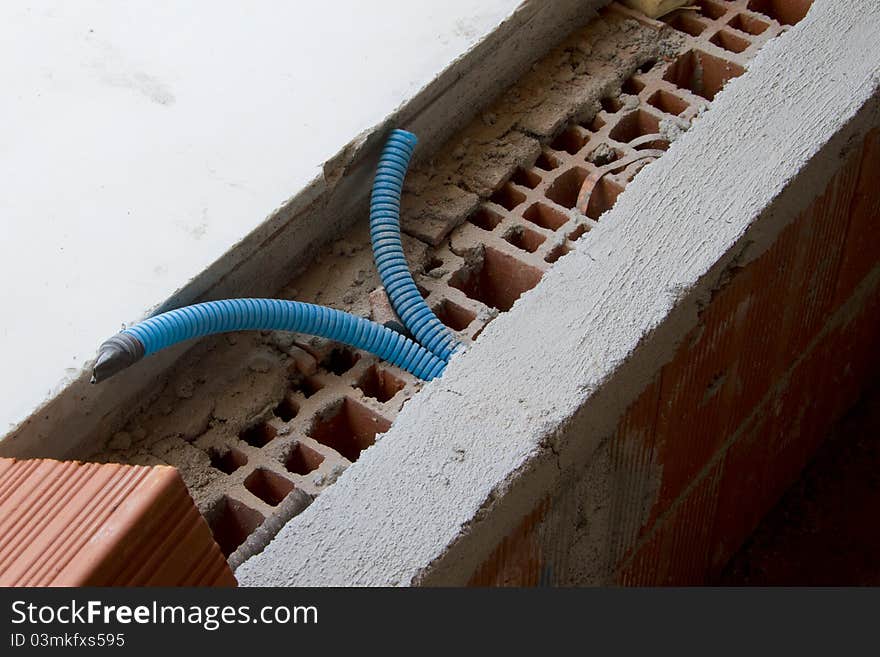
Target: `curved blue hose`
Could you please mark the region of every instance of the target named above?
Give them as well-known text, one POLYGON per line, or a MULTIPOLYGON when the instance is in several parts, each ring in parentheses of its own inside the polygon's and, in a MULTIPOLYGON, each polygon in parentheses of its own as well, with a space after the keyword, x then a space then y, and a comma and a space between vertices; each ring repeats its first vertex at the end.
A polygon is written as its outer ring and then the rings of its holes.
POLYGON ((232 299, 196 304, 157 315, 123 331, 102 344, 93 371, 92 383, 103 380, 147 355, 189 339, 223 332, 245 330, 280 330, 316 335, 368 351, 422 379, 430 380, 442 374, 449 358, 461 344, 428 307, 412 279, 403 251, 399 223, 400 200, 404 178, 418 138, 405 130, 394 130, 382 152, 371 195, 370 226, 374 259, 387 294, 395 310, 417 342, 374 322, 338 310, 301 302, 256 298, 232 299))
POLYGON ((441 374, 447 363, 401 334, 369 320, 341 311, 317 305, 293 301, 257 298, 244 298, 205 302, 177 309, 154 316, 121 332, 139 339, 144 348, 143 355, 148 355, 188 339, 224 332, 246 330, 275 330, 296 332, 320 336, 371 352, 422 379, 429 380, 441 374))
POLYGON ((374 259, 386 292, 393 307, 404 324, 419 343, 446 362, 461 344, 426 304, 414 282, 403 252, 399 221, 400 201, 405 175, 418 138, 413 134, 396 128, 391 134, 381 154, 372 190, 370 209, 370 230, 374 259))

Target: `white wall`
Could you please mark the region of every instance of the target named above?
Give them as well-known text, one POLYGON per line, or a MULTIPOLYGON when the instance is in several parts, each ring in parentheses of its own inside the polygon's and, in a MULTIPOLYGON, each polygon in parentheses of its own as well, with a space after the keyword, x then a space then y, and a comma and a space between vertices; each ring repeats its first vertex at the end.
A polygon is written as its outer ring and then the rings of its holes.
POLYGON ((320 173, 320 165, 359 132, 379 122, 512 12, 520 0, 392 0, 317 2, 97 2, 27 2, 12 0, 0 4, 0 227, 0 366, 0 436, 32 413, 41 402, 77 375, 99 344, 126 323, 138 320, 216 259, 320 173))

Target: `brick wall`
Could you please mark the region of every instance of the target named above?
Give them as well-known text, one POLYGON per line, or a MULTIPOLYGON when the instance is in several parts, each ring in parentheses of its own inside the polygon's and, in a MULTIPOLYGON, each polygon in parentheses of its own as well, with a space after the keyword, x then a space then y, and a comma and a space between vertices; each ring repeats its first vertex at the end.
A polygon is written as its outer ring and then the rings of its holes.
POLYGON ((474 585, 534 585, 540 583, 615 583, 625 585, 681 585, 706 583, 716 575, 802 469, 833 424, 855 401, 880 362, 880 350, 874 345, 880 330, 880 247, 873 237, 872 223, 880 214, 880 197, 873 188, 880 172, 880 131, 875 130, 851 154, 815 202, 783 230, 769 250, 745 266, 734 269, 703 310, 698 325, 623 416, 613 437, 596 454, 607 467, 607 477, 597 485, 589 485, 590 472, 560 489, 568 491, 539 505, 541 523, 532 512, 497 548, 471 579, 474 585), (589 534, 590 514, 608 524, 604 537, 582 550, 577 533, 589 534), (572 552, 559 547, 559 525, 573 525, 572 552), (595 567, 577 561, 594 558, 595 567))

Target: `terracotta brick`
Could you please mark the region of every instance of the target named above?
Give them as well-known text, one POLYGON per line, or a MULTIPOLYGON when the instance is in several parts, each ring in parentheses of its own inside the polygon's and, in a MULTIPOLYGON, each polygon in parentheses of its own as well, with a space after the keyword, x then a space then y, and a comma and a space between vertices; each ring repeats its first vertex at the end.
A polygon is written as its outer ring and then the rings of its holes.
POLYGON ((737 385, 734 375, 734 368, 740 354, 740 343, 745 328, 741 322, 742 310, 748 302, 750 277, 744 274, 739 281, 733 282, 719 292, 704 313, 698 326, 683 342, 673 360, 663 368, 655 441, 658 459, 663 465, 663 482, 653 515, 662 514, 706 465, 724 441, 729 420, 730 407, 727 401, 737 385))
POLYGON ((656 490, 661 485, 658 479, 655 446, 656 424, 660 387, 659 374, 627 410, 620 422, 612 442, 611 452, 616 482, 621 482, 612 501, 612 523, 615 528, 612 556, 614 564, 622 563, 630 554, 633 548, 650 526, 643 516, 648 513, 632 513, 643 508, 647 491, 656 490))
POLYGON ((799 227, 798 248, 792 265, 792 275, 788 298, 801 300, 799 304, 785 303, 781 328, 785 341, 780 354, 784 362, 789 362, 802 351, 828 317, 835 292, 838 270, 850 215, 850 208, 859 172, 861 154, 857 149, 848 159, 831 181, 826 189, 797 222, 799 227))
POLYGON ((867 137, 863 151, 860 170, 850 209, 850 220, 835 294, 834 307, 838 306, 850 296, 856 286, 880 259, 880 240, 863 238, 875 231, 880 217, 880 196, 877 192, 876 186, 880 176, 880 129, 875 128, 867 137))
POLYGON ((723 474, 719 489, 719 496, 710 552, 710 574, 718 574, 744 540, 757 526, 772 501, 769 493, 768 472, 770 461, 767 437, 767 425, 769 420, 764 413, 760 413, 750 421, 740 437, 728 449, 724 457, 723 474))
POLYGON ((731 284, 748 286, 750 297, 742 319, 742 339, 747 340, 748 348, 741 349, 731 374, 736 384, 727 402, 731 404, 728 430, 732 431, 738 428, 770 390, 772 385, 785 370, 785 364, 779 356, 785 337, 781 331, 756 330, 756 327, 776 326, 779 320, 780 310, 788 298, 792 277, 792 262, 799 247, 799 226, 792 222, 778 237, 772 246, 763 254, 735 276, 731 284))
POLYGON ((873 374, 871 359, 864 356, 877 352, 872 343, 880 329, 875 309, 880 303, 877 299, 864 306, 858 316, 828 332, 804 357, 783 381, 774 395, 759 409, 737 439, 727 450, 712 543, 712 573, 717 574, 797 476, 834 422, 856 401, 859 392, 873 374))
POLYGON ((490 556, 472 577, 467 585, 476 587, 497 586, 536 586, 541 583, 544 562, 539 534, 541 525, 550 507, 549 501, 545 500, 527 515, 516 529, 503 539, 490 556))
POLYGON ((174 468, 34 460, 0 459, 0 586, 235 586, 233 574, 174 468))
POLYGON ((700 476, 676 506, 660 520, 647 541, 640 547, 631 560, 618 570, 615 576, 616 583, 627 586, 693 585, 703 583, 709 571, 709 542, 712 532, 718 498, 718 490, 722 467, 719 462, 700 476))

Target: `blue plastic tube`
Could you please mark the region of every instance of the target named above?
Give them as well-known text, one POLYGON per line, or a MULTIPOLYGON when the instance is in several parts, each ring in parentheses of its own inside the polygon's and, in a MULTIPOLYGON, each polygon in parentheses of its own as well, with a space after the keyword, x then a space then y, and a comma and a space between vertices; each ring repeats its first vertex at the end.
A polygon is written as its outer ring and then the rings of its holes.
POLYGON ((414 282, 403 252, 399 218, 401 194, 405 175, 418 138, 413 134, 396 128, 391 134, 381 154, 372 190, 370 209, 370 231, 374 260, 387 295, 394 309, 406 327, 419 343, 445 361, 453 354, 461 344, 426 304, 414 282))
POLYGON ((427 306, 412 278, 403 251, 399 222, 400 200, 405 175, 417 141, 416 135, 403 130, 394 130, 381 154, 371 196, 370 225, 374 259, 387 294, 395 310, 416 341, 369 320, 326 307, 294 301, 255 298, 233 299, 201 303, 160 314, 123 331, 101 344, 93 372, 92 382, 104 380, 143 357, 189 339, 225 332, 245 330, 280 330, 316 335, 368 351, 424 380, 430 380, 440 375, 460 343, 427 306))
POLYGON ((288 331, 319 336, 368 351, 424 380, 430 380, 440 375, 446 366, 445 361, 401 334, 369 320, 341 311, 321 306, 293 301, 257 298, 242 298, 200 303, 159 314, 121 332, 103 344, 96 362, 94 380, 102 380, 142 357, 189 339, 225 332, 247 330, 271 330, 288 331))

